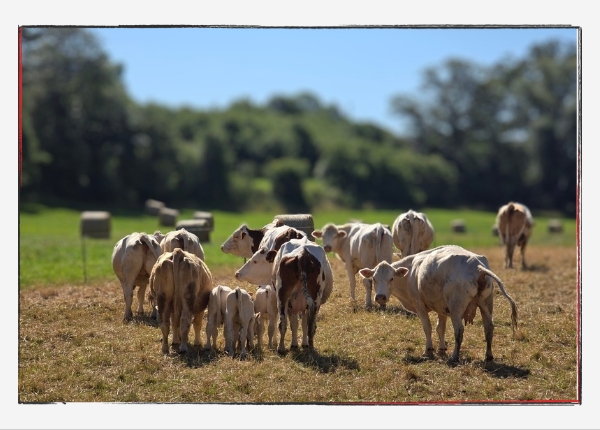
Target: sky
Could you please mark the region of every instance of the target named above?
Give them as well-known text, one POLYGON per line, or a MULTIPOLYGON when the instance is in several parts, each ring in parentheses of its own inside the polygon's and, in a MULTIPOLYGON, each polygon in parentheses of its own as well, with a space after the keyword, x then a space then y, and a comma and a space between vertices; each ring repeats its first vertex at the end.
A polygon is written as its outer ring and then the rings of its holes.
POLYGON ((449 59, 459 59, 487 67, 512 59, 520 59, 526 56, 531 46, 551 40, 557 40, 577 44, 577 31, 576 27, 464 28, 349 27, 315 28, 267 28, 239 27, 203 27, 122 28, 116 27, 90 28, 111 60, 124 66, 123 80, 131 97, 139 103, 154 102, 172 107, 188 106, 200 109, 225 109, 233 102, 245 98, 256 104, 264 104, 275 95, 293 96, 303 92, 313 93, 324 105, 334 104, 351 119, 360 122, 371 122, 398 134, 405 132, 404 119, 390 110, 393 96, 406 95, 419 98, 424 69, 441 66, 449 59))

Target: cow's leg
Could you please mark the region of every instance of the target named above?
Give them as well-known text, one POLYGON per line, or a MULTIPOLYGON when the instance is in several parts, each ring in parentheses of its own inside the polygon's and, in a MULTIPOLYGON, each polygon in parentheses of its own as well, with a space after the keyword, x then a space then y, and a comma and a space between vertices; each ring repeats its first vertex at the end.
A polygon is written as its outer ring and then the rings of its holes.
POLYGON ((233 357, 234 353, 235 341, 234 331, 233 320, 231 312, 226 312, 225 317, 224 331, 225 337, 225 353, 233 357))
POLYGON ((303 334, 302 339, 302 348, 306 348, 310 346, 310 326, 307 311, 303 311, 300 316, 302 324, 302 330, 303 334))
POLYGON ((436 331, 439 337, 438 354, 445 355, 447 350, 447 346, 445 340, 445 336, 447 317, 445 314, 438 314, 438 319, 436 327, 436 331))
POLYGON ((491 361, 494 359, 492 351, 492 342, 494 329, 493 318, 492 319, 493 311, 493 291, 483 302, 479 304, 479 308, 481 313, 484 329, 484 333, 486 344, 486 348, 485 361, 491 361))
POLYGON ((515 245, 514 241, 511 240, 510 239, 506 245, 505 266, 505 268, 513 268, 513 257, 515 245))
POLYGON ((194 333, 194 346, 198 346, 201 345, 201 340, 202 322, 204 317, 205 311, 201 311, 203 312, 196 313, 193 318, 192 325, 193 323, 194 333))
POLYGON ((422 303, 417 303, 416 308, 416 312, 422 323, 422 325, 426 339, 426 344, 425 351, 423 355, 429 358, 433 358, 434 352, 433 344, 432 339, 432 328, 428 312, 422 303))
POLYGON ((161 320, 162 320, 161 324, 162 338, 162 350, 163 354, 169 354, 168 338, 170 329, 171 315, 171 307, 167 305, 161 315, 161 320))
POLYGON ((247 356, 247 352, 246 347, 248 332, 248 327, 246 323, 242 323, 239 332, 240 354, 240 358, 244 360, 247 356))
POLYGON ((356 283, 355 274, 357 273, 354 269, 352 265, 351 261, 346 261, 345 265, 346 267, 349 282, 350 288, 350 292, 351 300, 355 302, 355 295, 356 283))
POLYGON ((145 298, 145 294, 148 283, 142 283, 139 287, 137 293, 138 305, 137 312, 140 316, 144 314, 143 307, 145 298))
POLYGON ((280 337, 279 341, 278 352, 281 353, 285 352, 285 346, 284 341, 287 328, 287 316, 288 318, 287 306, 284 304, 279 306, 278 303, 279 310, 280 308, 279 315, 279 333, 280 337))
POLYGON ((121 284, 123 292, 125 303, 124 313, 123 320, 127 321, 132 319, 132 310, 133 294, 134 286, 133 282, 124 281, 121 284))
MULTIPOLYGON (((291 342, 291 349, 298 349, 298 321, 299 315, 295 314, 292 314, 288 308, 288 316, 290 324, 291 334, 292 339, 291 342)), ((302 343, 304 346, 305 338, 307 339, 307 335, 304 330, 305 326, 304 321, 302 321, 303 335, 302 343)))
POLYGON ((522 269, 527 269, 527 267, 525 259, 525 250, 527 243, 525 240, 521 245, 520 249, 521 257, 521 265, 522 269))
MULTIPOLYGON (((362 281, 365 288, 366 296, 365 303, 366 301, 366 307, 368 308, 372 306, 372 279, 368 278, 363 278, 362 281)), ((380 306, 381 309, 385 309, 385 304, 380 306)))
POLYGON ((206 342, 204 348, 206 350, 211 350, 211 339, 212 337, 214 347, 216 348, 216 340, 218 333, 215 320, 217 316, 213 314, 208 316, 207 323, 205 328, 206 336, 206 342))
POLYGON ((305 312, 307 321, 308 341, 308 346, 310 350, 314 349, 314 338, 316 331, 316 322, 317 310, 316 305, 313 301, 308 307, 307 311, 305 312))
POLYGON ((181 334, 180 330, 181 324, 181 314, 182 316, 181 310, 176 307, 175 305, 171 315, 172 326, 173 332, 173 337, 171 345, 174 348, 179 348, 181 341, 181 334))
POLYGON ((180 321, 180 325, 179 329, 180 335, 180 341, 179 352, 183 354, 183 353, 187 353, 188 349, 188 341, 189 333, 192 322, 192 315, 189 309, 185 305, 181 312, 180 321))
POLYGON ((464 326, 462 320, 462 316, 464 312, 453 311, 451 315, 452 324, 454 329, 455 345, 450 361, 455 363, 459 361, 459 355, 460 349, 463 339, 464 330, 464 326))
POLYGON ((268 347, 273 350, 276 340, 275 331, 277 324, 278 311, 277 308, 277 301, 273 294, 270 296, 274 298, 268 302, 268 316, 269 320, 268 327, 268 347))

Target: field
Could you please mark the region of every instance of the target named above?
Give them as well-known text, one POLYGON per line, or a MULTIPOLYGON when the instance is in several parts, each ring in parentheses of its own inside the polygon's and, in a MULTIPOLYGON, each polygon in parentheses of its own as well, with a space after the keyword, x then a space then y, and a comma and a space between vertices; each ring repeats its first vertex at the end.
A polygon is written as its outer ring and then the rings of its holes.
MULTIPOLYGON (((436 229, 436 245, 453 242, 488 257, 492 269, 502 280, 519 307, 519 326, 514 339, 510 327, 510 307, 496 289, 494 316, 494 361, 486 364, 482 323, 478 314, 473 325, 466 326, 459 365, 450 365, 444 357, 422 360, 425 340, 420 320, 403 309, 395 298, 385 311, 364 308, 364 290, 360 281, 357 285, 357 303, 350 302, 347 276, 339 259, 329 256, 334 272, 334 293, 319 313, 314 352, 300 349, 282 355, 267 349, 243 361, 224 355, 222 331, 216 355, 193 346, 186 355, 161 355, 159 326, 146 315, 136 317, 132 323, 122 323, 123 293, 110 265, 110 254, 115 241, 133 231, 153 231, 159 228, 154 218, 139 214, 114 216, 111 240, 80 239, 78 231, 79 212, 64 210, 44 210, 38 213, 20 213, 19 373, 18 398, 21 403, 58 402, 228 403, 352 404, 357 403, 512 403, 522 401, 537 403, 577 403, 579 398, 579 319, 575 220, 565 220, 563 234, 547 234, 544 218, 537 219, 531 244, 527 250, 528 270, 502 268, 503 252, 491 230, 494 214, 471 212, 427 211, 436 229), (459 234, 450 232, 449 221, 458 218, 466 220, 467 233, 459 234)), ((216 284, 239 286, 255 292, 255 286, 236 282, 233 274, 244 260, 221 253, 219 246, 243 221, 255 229, 269 222, 273 214, 237 214, 215 213, 215 232, 204 249, 216 284)), ((398 212, 347 212, 314 215, 316 229, 329 221, 344 222, 353 219, 391 224, 398 212)), ((450 322, 446 334, 449 351, 454 343, 450 322)))

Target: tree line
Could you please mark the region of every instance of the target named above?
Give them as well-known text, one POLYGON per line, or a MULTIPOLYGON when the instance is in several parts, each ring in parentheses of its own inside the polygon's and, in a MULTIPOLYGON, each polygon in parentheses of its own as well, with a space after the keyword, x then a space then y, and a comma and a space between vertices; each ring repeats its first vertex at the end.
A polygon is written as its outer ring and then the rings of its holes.
POLYGON ((552 41, 531 47, 525 58, 507 60, 485 67, 463 60, 451 59, 424 72, 419 95, 396 95, 389 103, 396 116, 410 125, 408 134, 401 136, 370 123, 352 121, 334 104, 326 105, 313 93, 275 94, 263 105, 241 98, 223 110, 200 110, 188 107, 173 108, 154 103, 140 104, 130 98, 122 80, 123 66, 112 62, 92 33, 83 28, 21 28, 22 106, 20 201, 81 206, 90 204, 129 208, 139 207, 149 198, 165 201, 171 207, 235 210, 265 209, 299 211, 340 207, 375 208, 467 207, 493 210, 510 200, 522 201, 533 209, 559 211, 568 216, 575 215, 577 192, 577 51, 575 45, 552 41))

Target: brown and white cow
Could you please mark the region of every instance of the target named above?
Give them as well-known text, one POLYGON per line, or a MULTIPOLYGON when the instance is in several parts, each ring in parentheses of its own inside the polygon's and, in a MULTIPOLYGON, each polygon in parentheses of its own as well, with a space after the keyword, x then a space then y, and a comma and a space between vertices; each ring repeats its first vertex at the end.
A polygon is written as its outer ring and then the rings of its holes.
POLYGON ((228 294, 232 291, 228 286, 219 285, 214 287, 209 297, 207 312, 206 335, 206 339, 205 350, 216 350, 216 346, 218 334, 218 328, 224 326, 226 307, 226 299, 228 294), (211 346, 211 337, 212 339, 212 349, 211 346))
POLYGON ((499 209, 496 219, 496 227, 502 242, 505 248, 505 257, 504 268, 513 268, 513 257, 515 246, 519 246, 521 253, 521 264, 523 269, 527 268, 525 258, 525 249, 528 241, 531 235, 534 222, 531 214, 528 208, 523 204, 514 202, 510 202, 499 209))
POLYGON ((205 254, 201 244, 197 236, 189 232, 183 228, 166 233, 160 243, 163 254, 165 252, 172 252, 175 248, 179 248, 183 250, 191 253, 197 256, 202 260, 205 261, 205 254))
POLYGON ((200 335, 203 317, 208 304, 210 294, 213 288, 212 276, 209 269, 203 261, 195 255, 177 247, 173 252, 167 252, 161 255, 154 266, 150 278, 150 285, 157 302, 158 309, 161 319, 162 343, 162 353, 169 354, 168 339, 171 323, 173 327, 173 347, 179 346, 179 353, 186 353, 188 349, 188 335, 192 323, 194 328, 194 345, 200 345, 200 335))
MULTIPOLYGON (((313 231, 312 235, 317 238, 321 238, 323 242, 323 247, 326 252, 334 252, 345 264, 350 286, 350 299, 355 300, 356 275, 360 269, 373 267, 382 261, 392 262, 393 244, 391 231, 380 223, 368 224, 357 222, 338 225, 327 223, 322 229, 313 231)), ((370 307, 372 303, 372 289, 371 282, 367 279, 362 279, 366 292, 366 306, 370 307)))
POLYGON ((497 283, 501 292, 510 303, 513 336, 517 325, 517 308, 515 302, 506 292, 502 281, 490 270, 487 258, 454 245, 446 245, 411 255, 393 263, 382 262, 373 268, 366 268, 359 271, 360 275, 373 281, 376 295, 375 300, 379 303, 386 303, 392 295, 398 298, 407 310, 416 313, 421 320, 426 339, 425 357, 433 357, 432 328, 428 312, 436 312, 438 317, 436 330, 439 337, 438 351, 442 354, 446 352, 445 333, 447 317, 450 316, 454 330, 455 346, 450 360, 457 363, 464 332, 463 320, 472 324, 478 307, 482 316, 486 346, 485 360, 493 360, 492 341, 494 328, 492 316, 493 310, 493 280, 497 283))
POLYGON ((392 228, 392 235, 394 244, 400 252, 402 258, 428 249, 431 245, 434 239, 434 230, 432 225, 425 214, 411 210, 398 216, 394 222, 392 228))
MULTIPOLYGON (((287 328, 287 321, 289 314, 302 314, 302 321, 303 335, 302 346, 313 349, 316 330, 316 319, 321 305, 326 302, 333 288, 333 274, 325 250, 319 245, 305 238, 291 240, 283 245, 274 257, 272 281, 275 287, 279 317, 279 341, 278 352, 283 353, 285 349, 285 335, 287 328)), ((291 348, 297 348, 297 337, 292 330, 291 348)))
MULTIPOLYGON (((132 311, 133 293, 136 286, 139 287, 137 294, 138 302, 138 314, 143 314, 143 307, 146 288, 149 282, 149 278, 153 267, 162 252, 156 236, 147 234, 142 232, 135 232, 124 237, 115 244, 112 255, 112 261, 113 269, 121 284, 125 302, 125 306, 123 320, 130 320, 132 317, 132 311)), ((151 295, 149 296, 152 309, 152 317, 156 318, 156 312, 151 295)))
POLYGON ((250 258, 261 247, 266 246, 270 249, 277 248, 283 243, 291 239, 299 239, 306 236, 304 232, 283 224, 278 218, 271 223, 259 230, 253 230, 248 228, 245 224, 240 227, 225 241, 221 247, 222 252, 227 253, 246 258, 250 258))
POLYGON ((250 294, 244 289, 237 287, 227 295, 226 300, 225 327, 225 352, 232 357, 238 350, 242 359, 246 358, 248 351, 252 351, 254 347, 254 330, 256 318, 260 318, 260 315, 256 315, 254 311, 254 305, 250 294))

